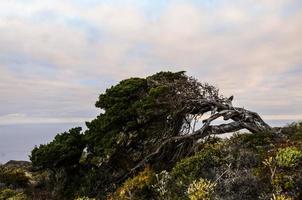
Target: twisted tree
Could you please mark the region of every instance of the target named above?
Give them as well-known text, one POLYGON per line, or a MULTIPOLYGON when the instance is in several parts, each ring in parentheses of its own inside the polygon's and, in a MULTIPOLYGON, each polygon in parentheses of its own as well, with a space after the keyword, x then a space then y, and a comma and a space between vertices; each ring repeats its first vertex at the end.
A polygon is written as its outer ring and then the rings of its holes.
POLYGON ((53 177, 53 187, 62 193, 72 195, 73 191, 81 191, 85 194, 102 197, 106 196, 108 192, 113 191, 117 185, 130 176, 134 174, 144 166, 149 165, 156 170, 170 169, 176 162, 200 149, 202 140, 208 136, 233 132, 243 129, 247 129, 252 133, 256 134, 262 132, 272 131, 271 127, 263 121, 257 113, 232 105, 233 96, 229 97, 222 96, 217 88, 208 84, 199 82, 194 78, 188 76, 183 72, 160 72, 146 78, 129 78, 106 90, 104 94, 100 95, 95 105, 102 110, 95 119, 86 123, 88 129, 83 134, 80 128, 76 128, 62 134, 57 135, 53 141, 48 144, 34 148, 30 158, 35 169, 52 171, 53 177), (219 124, 213 122, 221 117, 227 123, 219 124))
POLYGON ((86 133, 89 143, 88 151, 92 158, 98 157, 98 166, 110 169, 110 173, 114 175, 117 179, 121 181, 135 173, 142 167, 146 165, 151 165, 156 168, 166 168, 180 159, 193 153, 200 140, 208 136, 233 132, 243 129, 247 129, 252 133, 257 133, 272 130, 270 126, 264 122, 257 113, 241 108, 232 106, 233 96, 227 98, 219 94, 219 90, 215 87, 208 84, 204 84, 199 82, 194 78, 188 76, 183 72, 171 73, 173 72, 161 72, 146 78, 132 78, 122 81, 117 85, 107 89, 105 93, 100 95, 98 100, 95 105, 104 111, 98 117, 87 124, 88 130, 86 133), (214 126, 212 122, 219 118, 222 118, 228 122, 214 126), (205 119, 200 121, 201 117, 209 116, 205 119), (200 128, 195 128, 201 124, 200 128))

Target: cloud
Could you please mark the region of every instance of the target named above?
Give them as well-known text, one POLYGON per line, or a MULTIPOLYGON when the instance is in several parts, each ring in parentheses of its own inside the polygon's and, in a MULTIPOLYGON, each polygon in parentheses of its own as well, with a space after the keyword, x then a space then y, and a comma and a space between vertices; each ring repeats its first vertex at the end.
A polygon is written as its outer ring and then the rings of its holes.
POLYGON ((298 121, 302 119, 302 115, 265 115, 262 117, 266 120, 287 120, 298 121))
POLYGON ((0 114, 4 115, 20 112, 32 117, 51 118, 92 117, 98 112, 93 106, 98 94, 119 80, 133 76, 146 76, 161 70, 187 70, 189 74, 201 80, 217 85, 225 95, 235 94, 235 103, 240 106, 245 106, 262 114, 297 118, 301 117, 302 97, 299 91, 302 86, 301 54, 302 4, 297 0, 268 0, 257 2, 249 0, 231 2, 227 1, 167 1, 160 3, 162 1, 103 1, 46 1, 31 0, 26 2, 13 0, 1 2, 0 13, 0 93, 0 114))
POLYGON ((11 114, 0 116, 0 125, 8 125, 27 124, 52 124, 71 123, 83 123, 87 121, 91 121, 92 119, 93 118, 67 117, 38 117, 28 116, 24 114, 20 113, 13 113, 15 114, 11 114))

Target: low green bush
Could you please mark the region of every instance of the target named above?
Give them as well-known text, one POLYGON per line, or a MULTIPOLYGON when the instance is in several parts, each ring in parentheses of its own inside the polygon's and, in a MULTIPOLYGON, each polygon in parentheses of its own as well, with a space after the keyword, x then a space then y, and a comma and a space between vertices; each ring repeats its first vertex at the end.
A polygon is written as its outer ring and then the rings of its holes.
POLYGON ((0 182, 5 184, 9 186, 20 187, 24 187, 28 184, 29 180, 29 179, 26 175, 25 171, 23 169, 19 168, 11 168, 3 166, 0 166, 0 182))
POLYGON ((302 159, 302 152, 298 149, 295 147, 286 147, 288 148, 279 149, 276 156, 276 161, 278 166, 281 167, 293 167, 297 165, 302 159))
POLYGON ((197 181, 193 181, 189 186, 187 190, 187 193, 190 200, 210 200, 214 191, 216 184, 202 178, 201 178, 197 181))
POLYGON ((302 138, 302 123, 301 121, 299 122, 294 122, 290 124, 289 125, 282 128, 281 130, 282 134, 286 136, 291 140, 301 142, 302 138))
POLYGON ((0 191, 0 200, 29 200, 25 194, 21 192, 18 192, 14 190, 10 189, 4 189, 0 191))
POLYGON ((127 199, 135 200, 148 199, 152 199, 152 196, 156 195, 152 193, 152 184, 154 183, 155 179, 155 173, 148 167, 138 174, 138 175, 132 178, 127 179, 123 184, 122 186, 117 189, 115 193, 108 197, 109 200, 129 200, 127 199))
POLYGON ((170 187, 175 197, 174 198, 186 199, 185 194, 188 187, 193 181, 200 178, 204 178, 210 180, 214 179, 216 175, 217 169, 224 163, 221 152, 217 147, 213 145, 206 147, 202 150, 194 155, 186 158, 177 163, 171 171, 171 185, 170 187))
POLYGON ((256 151, 258 147, 264 147, 273 143, 276 138, 276 136, 274 133, 270 132, 264 132, 262 133, 251 134, 249 133, 237 133, 232 136, 229 140, 229 144, 230 143, 237 146, 247 148, 256 149, 256 151))

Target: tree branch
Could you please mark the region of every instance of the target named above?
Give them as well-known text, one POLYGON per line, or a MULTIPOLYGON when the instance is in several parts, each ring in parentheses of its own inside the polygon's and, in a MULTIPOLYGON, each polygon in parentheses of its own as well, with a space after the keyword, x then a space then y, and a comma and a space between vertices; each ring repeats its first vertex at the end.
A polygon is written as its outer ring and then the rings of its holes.
MULTIPOLYGON (((155 163, 158 159, 167 157, 167 155, 175 160, 179 160, 181 157, 187 155, 190 151, 192 153, 193 143, 210 135, 215 135, 227 133, 234 132, 238 131, 242 129, 247 129, 253 133, 257 133, 265 131, 271 131, 272 129, 269 125, 265 123, 257 113, 241 108, 236 107, 236 108, 227 106, 219 102, 207 101, 208 106, 216 106, 218 112, 212 115, 207 119, 203 121, 203 126, 199 129, 190 134, 172 137, 165 140, 160 144, 156 150, 147 156, 133 168, 125 175, 119 180, 122 181, 134 174, 145 165, 155 163), (234 121, 226 124, 214 125, 210 125, 212 121, 213 121, 220 117, 222 117, 226 120, 232 119, 234 121), (172 154, 178 151, 177 157, 172 154), (168 151, 164 151, 165 149, 169 149, 168 151), (179 151, 176 149, 180 149, 179 151)), ((205 103, 203 102, 203 108, 205 103)))

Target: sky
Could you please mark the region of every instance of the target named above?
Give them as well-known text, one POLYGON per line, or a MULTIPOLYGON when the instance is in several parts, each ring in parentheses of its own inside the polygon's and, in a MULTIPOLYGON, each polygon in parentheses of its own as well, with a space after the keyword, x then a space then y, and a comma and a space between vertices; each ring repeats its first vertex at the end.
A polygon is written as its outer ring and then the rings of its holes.
MULTIPOLYGON (((283 122, 302 120, 302 36, 302 0, 236 0, 232 1, 218 0, 107 0, 0 0, 0 138, 4 126, 50 124, 57 124, 58 128, 63 124, 82 123, 93 118, 100 112, 93 106, 99 95, 112 85, 123 79, 131 77, 144 77, 160 71, 187 71, 188 75, 193 76, 202 82, 207 82, 220 88, 220 92, 226 96, 234 95, 234 105, 258 112, 267 121, 277 120, 283 122)), ((14 128, 13 133, 19 132, 14 128)))

